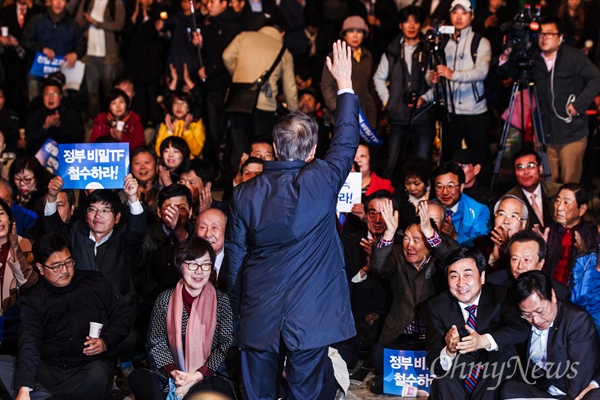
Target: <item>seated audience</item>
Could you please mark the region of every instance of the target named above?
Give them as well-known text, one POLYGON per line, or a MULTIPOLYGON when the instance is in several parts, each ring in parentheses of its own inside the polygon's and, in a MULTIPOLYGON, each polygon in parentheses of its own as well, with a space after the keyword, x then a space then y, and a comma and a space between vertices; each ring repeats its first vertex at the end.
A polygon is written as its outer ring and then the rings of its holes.
POLYGON ((437 167, 433 174, 433 184, 435 191, 435 199, 447 208, 446 215, 446 227, 443 232, 449 235, 460 244, 467 246, 472 245, 474 239, 489 232, 488 227, 490 216, 490 211, 486 206, 474 200, 467 195, 462 193, 464 187, 465 175, 461 167, 458 164, 450 163, 437 167))
POLYGON ((164 292, 157 299, 152 315, 147 342, 151 370, 142 369, 134 370, 129 377, 129 384, 137 399, 143 400, 148 399, 164 398, 170 384, 175 386, 175 395, 180 398, 201 392, 217 392, 230 397, 234 396, 230 382, 219 373, 223 371, 227 351, 233 340, 233 316, 228 297, 214 288, 215 277, 214 268, 215 254, 209 243, 202 239, 193 237, 184 241, 176 252, 175 265, 182 277, 175 287, 164 292))
POLYGON ((505 382, 500 393, 502 399, 537 398, 574 399, 590 383, 599 365, 598 348, 598 336, 592 319, 589 314, 580 308, 558 299, 552 287, 550 277, 541 271, 531 271, 521 274, 515 283, 511 299, 517 305, 523 319, 530 324, 529 335, 526 341, 517 346, 521 365, 526 371, 515 374, 516 379, 505 382))
POLYGON ((0 356, 0 383, 12 398, 25 399, 33 398, 82 399, 103 400, 110 396, 113 380, 112 351, 128 334, 128 313, 123 299, 110 281, 97 272, 74 270, 77 260, 73 257, 69 241, 60 234, 50 233, 40 238, 33 246, 33 253, 41 279, 31 290, 24 294, 21 300, 21 324, 18 357, 0 356), (97 337, 91 335, 90 322, 102 324, 101 331, 97 337))
POLYGON ((262 159, 254 157, 249 157, 243 164, 240 171, 242 178, 242 183, 247 181, 262 173, 264 161, 262 159))
POLYGON ((495 399, 498 394, 498 388, 509 372, 507 367, 509 360, 516 355, 514 345, 523 342, 527 337, 527 325, 507 302, 507 289, 485 284, 485 273, 486 263, 484 257, 476 250, 461 248, 451 253, 446 260, 446 273, 449 290, 442 293, 430 301, 427 307, 429 318, 427 329, 427 365, 437 377, 432 383, 430 396, 431 400, 446 399, 495 399))
POLYGON ((207 241, 213 249, 215 253, 214 270, 218 279, 221 267, 224 257, 225 231, 227 222, 227 215, 221 210, 217 208, 209 208, 201 213, 197 218, 195 227, 197 236, 207 241))
POLYGON ((33 211, 39 215, 42 215, 44 206, 44 199, 47 192, 47 188, 51 175, 40 163, 37 158, 30 156, 24 156, 16 159, 11 165, 9 172, 9 180, 13 185, 14 200, 17 204, 33 211))
MULTIPOLYGON (((150 147, 143 146, 133 150, 130 154, 131 173, 138 183, 138 190, 137 195, 141 202, 146 206, 150 223, 156 222, 158 204, 157 200, 160 187, 158 180, 158 165, 155 153, 150 147)), ((119 194, 122 203, 126 204, 128 200, 125 192, 121 191, 119 194)))
POLYGON ((492 211, 498 198, 498 197, 493 191, 478 180, 478 176, 481 170, 483 154, 477 150, 473 149, 463 149, 455 151, 454 159, 451 161, 457 164, 462 168, 465 175, 465 180, 463 192, 476 201, 485 205, 492 211))
POLYGON ((159 182, 162 187, 168 186, 174 182, 179 181, 179 176, 185 164, 190 158, 190 149, 186 141, 180 137, 172 136, 162 141, 160 148, 160 161, 158 169, 158 176, 159 182))
POLYGON ((199 159, 194 159, 184 165, 180 176, 179 183, 188 187, 192 193, 192 212, 191 221, 194 225, 198 215, 205 210, 209 208, 217 208, 227 213, 228 209, 227 204, 213 198, 212 193, 212 188, 216 178, 216 169, 207 161, 199 159))
POLYGON ((142 124, 140 118, 135 112, 130 110, 130 99, 125 92, 119 89, 114 89, 107 95, 108 111, 99 113, 94 120, 94 124, 90 139, 91 143, 102 141, 126 143, 130 144, 130 150, 134 150, 138 147, 145 145, 145 137, 142 124))

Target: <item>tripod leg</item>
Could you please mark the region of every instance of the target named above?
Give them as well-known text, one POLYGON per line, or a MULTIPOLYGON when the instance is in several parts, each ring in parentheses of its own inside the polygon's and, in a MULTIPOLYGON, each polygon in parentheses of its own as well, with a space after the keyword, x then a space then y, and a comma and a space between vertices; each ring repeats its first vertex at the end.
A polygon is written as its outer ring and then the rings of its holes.
POLYGON ((535 85, 531 85, 529 93, 530 101, 530 109, 532 122, 532 126, 534 133, 534 137, 536 144, 536 150, 541 159, 544 172, 544 177, 548 182, 550 175, 550 171, 545 144, 545 134, 544 134, 539 104, 537 92, 535 85))
POLYGON ((499 145, 499 148, 495 163, 490 187, 493 189, 495 188, 496 179, 498 175, 500 169, 503 156, 507 140, 512 118, 514 112, 517 95, 519 91, 519 85, 518 81, 513 84, 510 100, 509 104, 507 116, 504 123, 499 145))

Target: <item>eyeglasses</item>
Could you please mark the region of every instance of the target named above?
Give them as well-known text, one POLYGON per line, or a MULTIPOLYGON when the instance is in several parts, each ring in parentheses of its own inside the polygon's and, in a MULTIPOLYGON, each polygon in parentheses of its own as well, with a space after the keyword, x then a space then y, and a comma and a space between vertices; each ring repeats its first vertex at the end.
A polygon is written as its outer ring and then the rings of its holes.
POLYGON ((460 185, 459 184, 451 183, 444 185, 440 183, 439 183, 435 185, 435 190, 441 192, 445 189, 446 189, 451 192, 455 191, 460 185))
POLYGON ((35 178, 34 176, 28 177, 24 177, 14 176, 14 181, 19 184, 21 183, 25 183, 27 185, 31 184, 35 178))
POLYGON ((201 263, 201 264, 189 261, 183 262, 183 263, 192 273, 198 270, 199 267, 202 271, 209 271, 212 269, 213 263, 209 262, 201 263))
POLYGON ((57 97, 61 96, 61 94, 56 92, 50 92, 48 93, 44 93, 44 97, 57 97))
POLYGON ((521 313, 521 318, 528 320, 530 320, 534 318, 535 317, 540 317, 545 316, 548 312, 549 311, 548 306, 550 302, 548 301, 543 311, 535 311, 531 313, 521 313))
POLYGON ((188 107, 188 103, 186 102, 173 102, 173 106, 184 107, 188 107))
POLYGON ((507 213, 503 211, 499 211, 494 214, 496 218, 497 217, 504 218, 515 219, 519 221, 524 220, 524 218, 520 217, 520 215, 515 213, 511 214, 507 214, 507 213))
POLYGON ((75 264, 75 260, 72 258, 68 258, 65 262, 61 263, 53 264, 55 265, 49 266, 44 264, 40 264, 44 267, 49 269, 53 272, 56 273, 61 271, 64 266, 67 270, 73 268, 75 264))
POLYGON ((527 169, 533 169, 538 167, 538 165, 536 163, 530 162, 526 164, 517 164, 515 167, 516 170, 521 171, 527 169))
POLYGON ((540 32, 539 35, 540 38, 546 37, 550 37, 561 34, 558 32, 540 32))
POLYGON ((88 207, 87 212, 90 214, 97 214, 106 215, 113 212, 113 210, 111 209, 106 208, 104 209, 99 209, 95 207, 88 207))

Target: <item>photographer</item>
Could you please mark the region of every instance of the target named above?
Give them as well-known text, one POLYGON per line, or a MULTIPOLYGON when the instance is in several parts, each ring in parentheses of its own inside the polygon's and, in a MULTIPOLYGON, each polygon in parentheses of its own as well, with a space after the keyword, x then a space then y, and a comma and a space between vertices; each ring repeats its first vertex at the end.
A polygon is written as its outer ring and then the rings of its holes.
MULTIPOLYGON (((590 61, 582 51, 563 43, 563 29, 561 21, 555 17, 544 17, 540 22, 540 32, 538 38, 538 47, 531 58, 532 68, 532 77, 537 87, 539 106, 547 150, 548 159, 552 182, 579 182, 582 175, 584 153, 586 148, 588 131, 586 109, 600 91, 600 71, 590 61)), ((519 61, 513 56, 509 57, 513 49, 507 48, 499 59, 499 73, 513 76, 517 75, 519 61)))
MULTIPOLYGON (((481 36, 473 32, 470 25, 474 17, 470 0, 454 0, 451 5, 450 14, 450 20, 455 29, 455 33, 448 39, 444 49, 446 65, 439 64, 434 70, 430 71, 429 78, 432 84, 440 83, 447 86, 448 95, 447 110, 450 115, 449 135, 447 135, 443 148, 444 160, 451 160, 454 156, 454 151, 460 148, 463 138, 469 148, 481 149, 484 153, 484 160, 491 160, 487 134, 489 126, 489 120, 486 101, 484 95, 484 81, 487 75, 491 58, 491 50, 489 41, 481 36)), ((434 101, 434 91, 430 90, 419 99, 418 106, 434 101)), ((483 167, 482 176, 484 181, 489 180, 490 169, 487 162, 483 167)))
POLYGON ((412 148, 410 154, 415 154, 426 159, 431 157, 435 133, 431 111, 414 120, 414 107, 418 96, 422 94, 428 89, 428 85, 424 82, 424 71, 426 66, 427 52, 425 44, 421 39, 420 29, 424 19, 424 14, 421 8, 412 4, 400 10, 399 15, 401 34, 393 40, 382 57, 377 70, 373 78, 375 88, 387 112, 391 127, 388 147, 387 172, 388 176, 397 176, 397 159, 404 160, 407 153, 408 140, 412 140, 412 148))

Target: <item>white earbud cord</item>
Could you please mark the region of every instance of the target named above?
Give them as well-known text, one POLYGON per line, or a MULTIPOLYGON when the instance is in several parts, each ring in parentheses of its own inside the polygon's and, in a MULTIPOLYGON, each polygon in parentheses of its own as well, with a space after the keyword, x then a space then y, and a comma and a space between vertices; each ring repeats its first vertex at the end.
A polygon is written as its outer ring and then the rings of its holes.
POLYGON ((552 94, 551 102, 552 108, 554 113, 556 117, 563 121, 567 123, 571 123, 573 118, 568 111, 568 106, 575 101, 576 97, 575 94, 571 94, 568 98, 565 108, 566 114, 569 116, 565 118, 559 115, 555 107, 554 80, 554 74, 556 67, 556 59, 555 63, 552 68, 551 75, 551 96, 552 94))

